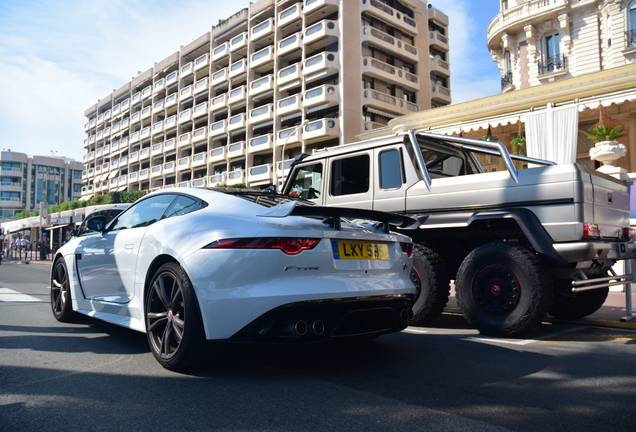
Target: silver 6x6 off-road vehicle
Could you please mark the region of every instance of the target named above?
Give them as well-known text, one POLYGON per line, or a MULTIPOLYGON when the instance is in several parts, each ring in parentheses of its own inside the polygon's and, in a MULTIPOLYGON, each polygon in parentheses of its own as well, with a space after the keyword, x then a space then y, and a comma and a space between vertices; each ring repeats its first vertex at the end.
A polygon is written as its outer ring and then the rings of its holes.
POLYGON ((609 286, 629 282, 632 275, 616 275, 611 268, 619 260, 632 259, 635 253, 634 230, 629 228, 629 198, 627 189, 619 180, 576 164, 557 165, 551 162, 508 154, 504 144, 435 134, 409 132, 404 134, 342 146, 300 157, 294 162, 283 188, 283 193, 296 195, 323 205, 355 207, 406 214, 418 218, 416 229, 402 231, 414 239, 416 246, 413 275, 420 287, 412 324, 423 325, 440 315, 448 301, 450 281, 455 280, 456 297, 466 319, 484 334, 503 336, 518 335, 535 327, 549 314, 561 318, 579 318, 595 312, 605 301, 609 286), (512 160, 517 160, 530 168, 517 169, 512 160))

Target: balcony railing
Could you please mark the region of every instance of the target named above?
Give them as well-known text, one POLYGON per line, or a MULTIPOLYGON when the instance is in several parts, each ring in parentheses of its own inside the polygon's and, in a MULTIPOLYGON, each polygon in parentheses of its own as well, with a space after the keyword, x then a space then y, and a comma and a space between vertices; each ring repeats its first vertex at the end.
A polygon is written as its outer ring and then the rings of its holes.
POLYGON ((632 29, 630 30, 625 32, 626 38, 626 48, 636 48, 636 29, 632 29))
POLYGON ((567 59, 565 55, 557 55, 553 56, 544 58, 538 62, 539 73, 540 75, 547 74, 567 69, 567 59))
POLYGON ((511 71, 509 71, 502 76, 501 81, 501 87, 502 91, 512 85, 513 75, 511 71))

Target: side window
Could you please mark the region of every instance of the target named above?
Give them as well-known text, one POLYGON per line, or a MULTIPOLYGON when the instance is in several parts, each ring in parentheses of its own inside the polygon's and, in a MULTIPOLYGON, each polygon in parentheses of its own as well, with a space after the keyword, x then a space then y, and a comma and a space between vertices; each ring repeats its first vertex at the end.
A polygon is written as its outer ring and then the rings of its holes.
POLYGON ((290 191, 290 195, 306 199, 315 199, 319 197, 322 190, 323 168, 322 163, 315 163, 317 164, 303 166, 295 171, 295 176, 291 184, 292 190, 290 191))
POLYGON ((95 232, 87 228, 87 223, 88 219, 97 216, 101 216, 105 218, 105 223, 107 224, 115 217, 123 211, 120 209, 107 209, 109 210, 98 211, 90 214, 83 222, 78 230, 78 235, 81 236, 95 232))
POLYGON ((119 217, 111 228, 111 230, 119 230, 123 229, 147 226, 152 224, 160 219, 168 207, 175 198, 175 194, 162 194, 145 199, 132 206, 119 217))
POLYGON ((403 176, 401 158, 400 152, 396 149, 381 152, 379 156, 380 184, 380 189, 396 189, 401 187, 403 183, 403 176))
POLYGON ((331 196, 338 196, 362 193, 369 191, 370 163, 370 159, 368 154, 361 155, 333 161, 331 169, 332 177, 330 190, 331 196))
POLYGON ((163 216, 163 218, 167 218, 186 214, 201 208, 201 203, 195 199, 185 196, 178 196, 172 203, 163 216))

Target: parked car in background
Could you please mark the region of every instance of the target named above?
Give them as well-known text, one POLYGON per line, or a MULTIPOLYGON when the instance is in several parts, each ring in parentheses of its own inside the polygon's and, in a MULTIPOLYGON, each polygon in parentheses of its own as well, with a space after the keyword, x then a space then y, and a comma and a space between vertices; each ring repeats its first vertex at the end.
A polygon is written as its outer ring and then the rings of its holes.
POLYGON ((377 211, 322 207, 294 198, 250 190, 173 188, 146 195, 109 221, 104 211, 90 215, 68 243, 59 249, 54 257, 51 276, 51 307, 56 320, 71 321, 79 313, 146 333, 151 352, 165 368, 178 369, 198 364, 217 351, 218 345, 208 341, 247 343, 303 343, 320 342, 333 338, 368 338, 406 328, 416 287, 411 277, 412 243, 409 237, 390 232, 390 224, 404 227, 414 222, 411 218, 377 211), (347 218, 369 221, 363 224, 350 223, 347 218))

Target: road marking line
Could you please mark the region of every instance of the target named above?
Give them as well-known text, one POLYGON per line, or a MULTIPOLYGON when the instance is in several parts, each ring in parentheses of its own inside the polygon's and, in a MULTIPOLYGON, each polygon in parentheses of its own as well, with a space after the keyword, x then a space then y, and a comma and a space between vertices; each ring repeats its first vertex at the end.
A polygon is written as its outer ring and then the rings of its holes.
POLYGON ((0 302, 41 302, 42 300, 32 296, 28 295, 6 288, 0 288, 0 302))

